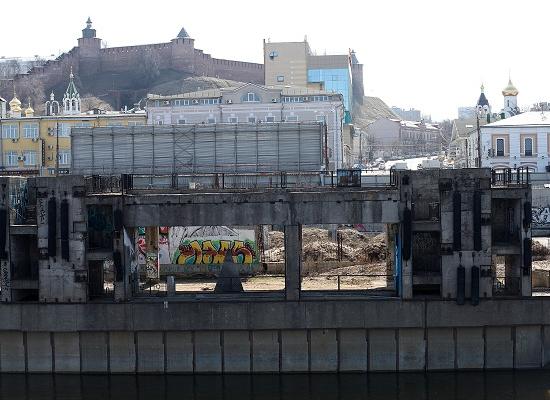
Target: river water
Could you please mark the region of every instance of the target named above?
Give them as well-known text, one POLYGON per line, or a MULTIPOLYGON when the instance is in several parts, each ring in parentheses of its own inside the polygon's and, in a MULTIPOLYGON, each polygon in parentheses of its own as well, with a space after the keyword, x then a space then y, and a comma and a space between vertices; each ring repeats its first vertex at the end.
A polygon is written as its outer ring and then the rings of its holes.
POLYGON ((450 400, 501 400, 516 399, 526 400, 543 399, 550 400, 550 371, 529 371, 525 372, 474 372, 417 374, 418 373, 353 375, 322 374, 318 375, 237 375, 225 376, 213 375, 187 376, 81 375, 0 375, 0 399, 13 400, 23 399, 28 400, 50 399, 63 400, 97 399, 101 400, 152 399, 188 400, 203 399, 245 400, 253 399, 264 400, 311 400, 315 399, 348 400, 362 399, 377 400, 439 399, 450 400))

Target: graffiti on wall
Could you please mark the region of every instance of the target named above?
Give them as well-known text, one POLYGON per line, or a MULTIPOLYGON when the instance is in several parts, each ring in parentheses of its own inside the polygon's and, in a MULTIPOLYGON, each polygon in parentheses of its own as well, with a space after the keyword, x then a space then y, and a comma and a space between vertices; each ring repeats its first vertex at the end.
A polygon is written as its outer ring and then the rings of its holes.
MULTIPOLYGON (((222 265, 228 250, 231 254, 234 263, 251 265, 258 262, 258 253, 255 238, 255 231, 251 229, 235 229, 225 226, 188 226, 184 227, 159 227, 158 244, 158 264, 201 265, 222 265)), ((146 264, 145 228, 138 228, 138 234, 137 243, 139 264, 146 264)))
POLYGON ((223 264, 228 251, 231 251, 233 262, 239 264, 252 264, 257 262, 255 243, 249 240, 245 241, 237 240, 186 240, 178 246, 178 250, 175 251, 172 260, 173 264, 223 264))
POLYGON ((545 206, 547 207, 533 207, 532 210, 532 223, 536 225, 550 225, 550 206, 545 206))

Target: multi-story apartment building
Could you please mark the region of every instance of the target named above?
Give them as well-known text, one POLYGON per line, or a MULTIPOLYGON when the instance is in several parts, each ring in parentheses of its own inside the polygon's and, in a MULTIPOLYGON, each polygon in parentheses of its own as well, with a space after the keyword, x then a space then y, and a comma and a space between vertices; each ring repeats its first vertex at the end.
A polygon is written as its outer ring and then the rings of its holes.
MULTIPOLYGON (((497 121, 480 127, 479 135, 481 142, 480 152, 481 156, 481 167, 500 168, 512 168, 525 167, 534 172, 545 172, 549 165, 550 149, 550 114, 543 112, 527 112, 515 116, 497 121)), ((478 136, 477 132, 472 132, 468 140, 473 151, 468 154, 470 166, 479 165, 477 159, 479 155, 477 150, 478 136)))
POLYGON ((409 121, 421 121, 422 119, 421 111, 413 108, 411 108, 408 110, 393 106, 395 107, 391 107, 391 110, 404 120, 409 121))
POLYGON ((147 100, 147 123, 156 125, 169 124, 203 124, 226 123, 238 124, 242 123, 255 124, 281 122, 306 122, 316 121, 325 123, 327 128, 326 141, 326 149, 329 159, 329 169, 341 168, 349 162, 343 157, 350 152, 344 150, 344 141, 342 135, 344 115, 343 95, 315 89, 288 87, 269 87, 253 84, 245 84, 239 87, 221 88, 168 96, 149 94, 147 100))
POLYGON ((61 102, 56 101, 53 92, 45 105, 46 115, 42 116, 34 116, 34 110, 29 103, 25 109, 15 94, 9 104, 10 108, 8 113, 0 119, 0 130, 1 134, 0 147, 0 175, 48 175, 65 174, 70 172, 71 156, 70 135, 72 127, 136 125, 144 125, 146 121, 145 111, 131 112, 105 112, 98 110, 82 113, 80 97, 73 80, 72 72, 69 85, 61 102))
POLYGON ((328 92, 340 93, 343 97, 345 112, 345 123, 351 122, 351 114, 354 101, 361 102, 364 94, 363 83, 363 66, 358 61, 354 51, 350 50, 348 54, 338 55, 316 55, 312 53, 308 42, 304 40, 303 42, 274 42, 264 41, 264 60, 265 84, 269 86, 276 85, 284 85, 322 89, 328 92))

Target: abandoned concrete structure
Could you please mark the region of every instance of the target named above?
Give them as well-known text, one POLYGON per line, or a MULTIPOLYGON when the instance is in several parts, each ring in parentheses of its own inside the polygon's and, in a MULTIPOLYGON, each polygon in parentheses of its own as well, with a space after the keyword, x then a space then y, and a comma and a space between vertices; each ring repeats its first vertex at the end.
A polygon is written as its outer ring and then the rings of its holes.
POLYGON ((173 175, 166 186, 166 177, 99 177, 68 176, 22 179, 2 178, 0 218, 4 228, 0 236, 1 286, 0 371, 5 372, 243 372, 356 371, 542 367, 550 361, 549 301, 531 298, 530 270, 531 193, 527 178, 519 172, 501 175, 486 169, 464 170, 394 171, 387 187, 352 187, 343 178, 334 185, 300 187, 262 175, 230 190, 213 175, 211 187, 191 188, 186 177, 173 175), (282 225, 285 246, 284 291, 176 294, 168 277, 167 290, 161 297, 136 290, 141 279, 135 260, 133 232, 139 226, 186 226, 191 225, 282 225), (303 292, 301 285, 302 225, 385 223, 390 247, 388 287, 395 289, 381 301, 380 294, 367 291, 303 292), (105 291, 104 261, 111 258, 115 273, 109 297, 99 295, 105 291), (14 200, 15 187, 29 196, 14 200), (492 298, 504 294, 508 298, 492 298))

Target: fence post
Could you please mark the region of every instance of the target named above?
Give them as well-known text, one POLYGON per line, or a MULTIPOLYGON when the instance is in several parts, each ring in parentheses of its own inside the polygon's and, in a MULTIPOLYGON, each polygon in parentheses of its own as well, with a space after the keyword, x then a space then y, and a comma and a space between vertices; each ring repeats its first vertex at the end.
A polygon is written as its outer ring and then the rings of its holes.
POLYGON ((337 276, 337 290, 340 291, 341 289, 340 277, 342 276, 338 275, 337 276))

